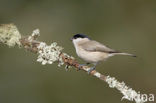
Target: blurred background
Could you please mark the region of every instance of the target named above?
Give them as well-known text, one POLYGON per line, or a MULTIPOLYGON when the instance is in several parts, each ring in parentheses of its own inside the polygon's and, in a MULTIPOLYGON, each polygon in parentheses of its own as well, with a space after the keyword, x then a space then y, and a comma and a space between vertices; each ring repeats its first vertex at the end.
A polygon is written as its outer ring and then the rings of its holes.
MULTIPOLYGON (((64 47, 63 51, 77 58, 80 63, 84 63, 76 55, 74 47, 69 39, 76 33, 83 33, 94 39, 115 49, 126 52, 136 54, 139 58, 134 58, 126 56, 115 56, 97 66, 97 70, 103 74, 115 77, 120 81, 124 81, 129 86, 142 93, 151 94, 156 94, 156 64, 155 60, 156 56, 156 45, 155 47, 156 39, 156 0, 0 0, 0 24, 13 23, 17 26, 22 35, 30 35, 34 29, 39 28, 42 33, 38 40, 44 41, 49 44, 55 41, 60 45, 64 47)), ((56 64, 42 66, 40 63, 36 62, 37 57, 38 56, 19 47, 11 48, 7 47, 6 45, 0 44, 0 103, 96 103, 133 103, 126 100, 121 101, 122 94, 120 94, 116 89, 110 89, 106 83, 81 71, 76 72, 73 68, 67 71, 63 67, 59 68, 56 64)))

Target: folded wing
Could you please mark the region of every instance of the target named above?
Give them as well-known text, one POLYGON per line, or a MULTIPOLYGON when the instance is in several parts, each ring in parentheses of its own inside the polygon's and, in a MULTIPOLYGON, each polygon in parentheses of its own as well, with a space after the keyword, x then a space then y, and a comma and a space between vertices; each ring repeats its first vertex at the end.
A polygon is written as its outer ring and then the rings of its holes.
POLYGON ((120 52, 112 49, 111 49, 104 45, 96 41, 92 41, 94 40, 90 41, 89 41, 82 44, 80 44, 84 46, 81 46, 82 48, 88 51, 93 52, 101 52, 114 53, 118 53, 120 52))

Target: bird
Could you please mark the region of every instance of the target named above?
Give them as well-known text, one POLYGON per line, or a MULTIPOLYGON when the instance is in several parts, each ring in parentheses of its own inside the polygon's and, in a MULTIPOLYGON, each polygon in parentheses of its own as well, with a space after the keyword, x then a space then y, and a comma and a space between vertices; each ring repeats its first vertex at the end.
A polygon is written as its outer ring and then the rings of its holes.
POLYGON ((91 71, 95 70, 97 64, 108 59, 110 57, 117 55, 126 55, 134 57, 135 57, 137 56, 129 53, 127 53, 121 52, 110 48, 99 42, 91 39, 91 38, 84 34, 75 34, 71 39, 72 42, 75 48, 76 52, 77 55, 87 63, 83 64, 80 64, 79 68, 83 66, 85 66, 89 64, 93 64, 94 66, 89 69, 88 72, 90 75, 91 71))

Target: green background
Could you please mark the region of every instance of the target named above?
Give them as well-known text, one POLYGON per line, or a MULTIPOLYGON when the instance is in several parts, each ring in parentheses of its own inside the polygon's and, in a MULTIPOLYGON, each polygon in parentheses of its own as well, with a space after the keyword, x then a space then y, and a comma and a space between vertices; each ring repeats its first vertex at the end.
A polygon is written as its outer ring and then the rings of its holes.
MULTIPOLYGON (((155 47, 156 39, 156 0, 0 0, 0 24, 13 23, 17 26, 22 35, 30 35, 34 29, 39 28, 42 33, 38 40, 44 41, 49 44, 55 41, 60 45, 64 47, 63 51, 77 58, 80 63, 84 62, 78 58, 75 52, 73 45, 69 39, 76 33, 83 33, 94 39, 115 49, 126 52, 136 54, 139 58, 134 58, 126 56, 116 56, 111 58, 97 66, 97 70, 103 74, 115 77, 120 81, 124 81, 129 86, 142 93, 151 94, 156 94, 156 46, 155 47)), ((0 103, 133 103, 126 100, 121 101, 122 96, 116 89, 110 89, 106 83, 81 71, 76 72, 73 68, 67 71, 63 67, 59 68, 56 64, 42 66, 40 63, 36 62, 37 57, 38 56, 18 47, 12 48, 7 47, 6 45, 0 44, 0 103)))

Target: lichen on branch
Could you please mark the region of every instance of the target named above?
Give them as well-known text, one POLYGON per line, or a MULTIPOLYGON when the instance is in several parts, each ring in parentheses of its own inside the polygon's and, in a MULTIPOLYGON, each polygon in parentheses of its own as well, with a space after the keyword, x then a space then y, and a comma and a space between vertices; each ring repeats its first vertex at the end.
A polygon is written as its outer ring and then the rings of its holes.
MULTIPOLYGON (((40 61, 42 65, 48 64, 52 64, 56 62, 58 62, 58 66, 60 67, 60 66, 65 64, 65 67, 68 68, 71 66, 75 68, 77 70, 82 70, 88 73, 90 67, 86 66, 81 66, 80 68, 80 64, 71 56, 67 54, 62 52, 63 48, 60 46, 58 46, 56 42, 51 43, 51 45, 47 45, 45 42, 41 42, 37 40, 37 37, 40 35, 39 30, 39 29, 34 30, 32 34, 33 35, 31 35, 27 37, 22 37, 17 28, 14 24, 5 24, 1 26, 0 27, 0 42, 9 46, 10 47, 14 46, 17 44, 18 46, 22 46, 27 50, 32 52, 38 54, 37 60, 39 63, 40 61)), ((143 103, 147 101, 142 100, 140 96, 136 91, 131 88, 128 87, 124 82, 120 82, 115 79, 114 77, 106 76, 100 73, 95 70, 94 70, 92 71, 91 71, 90 75, 94 76, 105 82, 109 85, 110 88, 115 88, 120 91, 123 95, 122 99, 126 99, 130 101, 134 101, 137 103, 143 103)))
POLYGON ((1 42, 9 46, 10 47, 12 47, 16 45, 16 44, 20 46, 21 42, 20 44, 21 35, 18 30, 16 26, 13 24, 2 24, 0 27, 0 42, 1 42))

